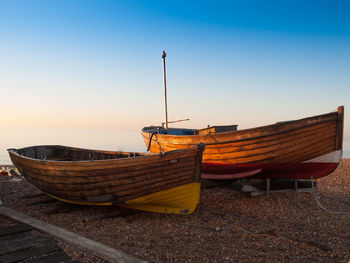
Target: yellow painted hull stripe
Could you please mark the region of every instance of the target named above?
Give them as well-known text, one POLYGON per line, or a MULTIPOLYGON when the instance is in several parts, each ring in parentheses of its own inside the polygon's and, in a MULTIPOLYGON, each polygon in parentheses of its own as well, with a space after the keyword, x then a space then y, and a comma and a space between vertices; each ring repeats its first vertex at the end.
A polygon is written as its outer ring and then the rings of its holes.
MULTIPOLYGON (((175 187, 165 190, 154 193, 131 200, 127 201, 123 204, 117 204, 120 206, 126 207, 134 209, 152 212, 166 213, 183 214, 190 214, 195 211, 200 200, 200 183, 192 183, 184 185, 175 187)), ((73 204, 84 205, 99 205, 103 206, 112 205, 114 204, 111 202, 99 203, 89 202, 73 201, 60 198, 50 194, 48 195, 58 200, 69 203, 73 204)))

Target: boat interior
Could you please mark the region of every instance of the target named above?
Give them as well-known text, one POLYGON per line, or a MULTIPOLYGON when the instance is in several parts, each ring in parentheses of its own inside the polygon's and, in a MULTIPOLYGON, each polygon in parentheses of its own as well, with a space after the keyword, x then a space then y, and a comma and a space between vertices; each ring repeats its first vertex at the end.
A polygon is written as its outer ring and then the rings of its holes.
POLYGON ((65 161, 81 161, 104 160, 113 159, 128 158, 142 156, 143 154, 132 152, 123 152, 103 151, 83 149, 65 146, 55 145, 47 145, 43 146, 35 146, 18 149, 8 149, 8 151, 11 151, 25 157, 33 159, 42 160, 65 161))
POLYGON ((233 131, 237 131, 237 126, 239 125, 223 125, 217 126, 219 125, 213 126, 209 126, 208 124, 208 127, 203 129, 194 129, 174 128, 170 128, 166 129, 162 127, 158 126, 145 127, 143 130, 147 132, 152 133, 168 135, 203 135, 215 133, 219 133, 233 131))

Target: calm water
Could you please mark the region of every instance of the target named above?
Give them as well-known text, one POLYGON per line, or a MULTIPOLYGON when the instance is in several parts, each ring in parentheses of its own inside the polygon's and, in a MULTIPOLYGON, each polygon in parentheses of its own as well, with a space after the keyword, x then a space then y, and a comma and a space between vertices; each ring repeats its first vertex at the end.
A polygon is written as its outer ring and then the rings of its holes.
POLYGON ((35 145, 43 145, 56 144, 76 147, 105 150, 111 150, 132 151, 145 152, 146 148, 141 136, 141 131, 112 131, 96 130, 52 128, 39 128, 17 127, 4 127, 0 126, 0 164, 11 164, 7 151, 8 148, 18 148, 35 145))
POLYGON ((344 141, 343 144, 343 158, 350 158, 350 141, 344 141))
MULTIPOLYGON (((0 126, 0 164, 11 164, 7 151, 8 148, 18 148, 35 145, 40 145, 57 144, 78 147, 105 150, 111 150, 132 151, 145 152, 146 148, 141 136, 141 131, 113 131, 95 130, 52 128, 5 127, 0 126)), ((343 158, 350 158, 350 141, 344 141, 344 147, 343 158)))

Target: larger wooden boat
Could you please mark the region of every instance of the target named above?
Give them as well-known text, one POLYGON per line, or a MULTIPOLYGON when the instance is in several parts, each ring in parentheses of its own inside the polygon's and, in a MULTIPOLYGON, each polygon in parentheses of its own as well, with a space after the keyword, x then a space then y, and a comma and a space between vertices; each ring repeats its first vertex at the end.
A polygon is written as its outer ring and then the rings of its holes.
POLYGON ((181 214, 191 214, 196 208, 200 198, 200 183, 201 161, 204 146, 200 145, 186 150, 171 151, 163 154, 121 152, 91 150, 69 147, 48 145, 50 146, 36 146, 19 149, 8 149, 9 154, 13 163, 27 180, 47 194, 59 200, 70 203, 88 205, 117 205, 146 211, 181 214))
POLYGON ((215 126, 199 130, 187 129, 177 129, 171 128, 167 129, 157 126, 146 127, 141 131, 145 144, 152 153, 164 152, 172 150, 189 148, 199 143, 205 143, 206 147, 203 155, 202 172, 202 178, 213 179, 225 179, 240 178, 252 176, 267 178, 303 179, 312 178, 319 178, 330 174, 337 166, 340 160, 342 152, 344 107, 340 106, 337 111, 298 120, 282 122, 266 126, 237 131, 237 125, 227 126, 215 126))

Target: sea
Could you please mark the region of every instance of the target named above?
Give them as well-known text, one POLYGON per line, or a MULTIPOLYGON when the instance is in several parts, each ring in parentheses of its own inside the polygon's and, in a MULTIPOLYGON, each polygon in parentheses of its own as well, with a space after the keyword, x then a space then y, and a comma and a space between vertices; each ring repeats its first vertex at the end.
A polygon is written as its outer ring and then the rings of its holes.
MULTIPOLYGON (((12 164, 6 149, 13 148, 19 148, 36 145, 63 145, 91 149, 142 152, 146 152, 146 148, 141 135, 141 131, 103 130, 63 128, 10 127, 4 126, 0 126, 0 164, 7 165, 12 164)), ((343 158, 350 158, 350 141, 343 141, 343 158)))

